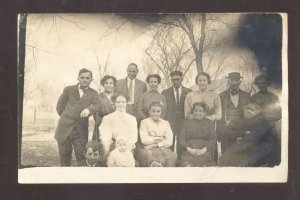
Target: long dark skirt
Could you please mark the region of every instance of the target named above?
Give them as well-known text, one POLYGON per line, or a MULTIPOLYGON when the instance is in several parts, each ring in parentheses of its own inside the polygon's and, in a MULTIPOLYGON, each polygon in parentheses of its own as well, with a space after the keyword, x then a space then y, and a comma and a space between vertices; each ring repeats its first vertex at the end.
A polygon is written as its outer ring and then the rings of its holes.
POLYGON ((216 163, 213 157, 213 153, 209 152, 207 152, 199 156, 194 157, 193 155, 186 151, 183 151, 181 155, 181 158, 180 163, 189 163, 191 166, 196 167, 202 167, 215 166, 216 164, 216 163))
POLYGON ((163 166, 166 167, 175 167, 176 165, 177 158, 176 154, 169 149, 171 148, 164 148, 162 149, 158 148, 146 150, 147 149, 141 148, 143 149, 139 149, 136 155, 136 157, 142 167, 149 167, 153 161, 156 161, 162 163, 163 166))
POLYGON ((247 167, 259 167, 263 166, 268 167, 272 167, 278 164, 275 148, 271 145, 270 144, 252 145, 247 148, 239 151, 234 150, 237 149, 243 144, 235 144, 226 152, 220 157, 219 166, 226 166, 247 167))

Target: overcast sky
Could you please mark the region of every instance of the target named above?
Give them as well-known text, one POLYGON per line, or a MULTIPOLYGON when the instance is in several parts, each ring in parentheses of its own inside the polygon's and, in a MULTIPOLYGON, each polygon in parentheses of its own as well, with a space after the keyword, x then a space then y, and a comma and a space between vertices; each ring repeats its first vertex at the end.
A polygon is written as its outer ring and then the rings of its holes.
MULTIPOLYGON (((108 74, 115 75, 117 79, 126 77, 126 68, 129 63, 133 62, 138 64, 141 72, 138 77, 144 79, 143 70, 145 63, 145 56, 144 52, 152 40, 150 24, 139 21, 135 23, 126 23, 117 31, 111 33, 107 33, 109 27, 112 23, 117 24, 121 24, 125 21, 118 16, 111 14, 62 14, 58 15, 48 14, 30 14, 27 21, 26 56, 26 67, 30 68, 32 72, 24 75, 30 80, 35 80, 32 82, 47 82, 54 90, 57 97, 62 91, 64 86, 77 83, 77 75, 80 68, 87 68, 93 71, 95 80, 99 81, 97 62, 95 54, 98 56, 100 64, 104 65, 109 54, 108 67, 108 74)), ((232 43, 229 47, 225 45, 228 55, 223 64, 224 69, 219 77, 224 78, 229 71, 242 71, 239 67, 240 61, 241 53, 252 54, 248 50, 237 48, 232 43)), ((234 31, 229 31, 221 25, 215 27, 217 34, 219 34, 220 46, 222 48, 222 41, 227 41, 234 37, 234 31)), ((238 24, 240 18, 240 14, 220 14, 223 20, 232 24, 238 24)), ((187 85, 189 87, 193 85, 196 74, 195 66, 192 66, 187 85)), ((256 66, 255 58, 251 58, 255 64, 256 66)), ((215 60, 213 65, 215 66, 217 61, 215 60)))

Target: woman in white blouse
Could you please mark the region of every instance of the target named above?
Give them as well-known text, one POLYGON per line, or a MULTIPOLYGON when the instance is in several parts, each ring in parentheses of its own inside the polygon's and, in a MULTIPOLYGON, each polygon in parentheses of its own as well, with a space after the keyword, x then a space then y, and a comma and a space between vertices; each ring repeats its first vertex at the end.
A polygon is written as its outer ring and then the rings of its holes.
POLYGON ((141 143, 143 144, 143 148, 138 152, 137 159, 142 167, 146 167, 150 166, 153 161, 159 162, 163 162, 163 166, 170 167, 175 167, 177 158, 175 154, 171 150, 170 148, 172 144, 173 140, 173 134, 168 121, 161 119, 162 109, 162 104, 159 102, 152 102, 149 107, 149 111, 150 117, 146 118, 147 119, 142 120, 140 127, 140 133, 141 143))
POLYGON ((188 93, 186 97, 184 106, 185 118, 187 119, 191 119, 193 118, 192 111, 194 103, 199 102, 203 102, 207 105, 207 109, 205 118, 214 121, 220 120, 222 115, 221 110, 221 103, 219 95, 213 91, 208 90, 208 85, 211 84, 211 80, 209 74, 205 73, 206 72, 201 72, 196 76, 195 81, 199 88, 198 90, 188 93))
POLYGON ((112 149, 113 150, 116 139, 121 136, 127 138, 129 145, 132 150, 135 148, 135 144, 137 141, 138 132, 137 127, 137 123, 136 118, 126 112, 126 107, 128 99, 122 95, 117 95, 112 98, 112 101, 115 103, 116 109, 113 113, 106 115, 103 119, 101 124, 99 128, 100 133, 101 133, 100 137, 103 148, 103 154, 105 160, 112 149))

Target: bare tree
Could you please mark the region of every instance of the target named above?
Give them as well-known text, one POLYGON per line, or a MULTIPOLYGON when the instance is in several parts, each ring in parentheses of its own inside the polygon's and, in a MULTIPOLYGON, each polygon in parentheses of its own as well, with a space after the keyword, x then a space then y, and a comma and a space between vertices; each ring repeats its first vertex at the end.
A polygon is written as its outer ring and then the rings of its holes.
POLYGON ((256 92, 256 89, 254 85, 254 78, 259 74, 263 72, 259 70, 261 69, 257 66, 255 55, 252 53, 245 53, 240 56, 241 60, 240 61, 239 67, 243 73, 244 77, 242 84, 246 91, 247 91, 252 94, 256 92))
POLYGON ((191 55, 191 47, 187 46, 186 37, 184 34, 179 34, 175 32, 173 27, 158 25, 155 30, 153 36, 153 40, 145 51, 148 58, 148 63, 147 67, 157 68, 157 70, 163 77, 163 81, 162 86, 166 87, 170 85, 170 79, 169 75, 171 71, 178 70, 182 71, 185 75, 192 65, 195 60, 191 55))
MULTIPOLYGON (((233 29, 237 25, 228 23, 223 19, 224 15, 212 14, 201 13, 201 14, 183 14, 173 14, 163 15, 159 18, 153 18, 148 16, 140 15, 125 15, 125 17, 119 17, 114 23, 110 24, 108 30, 104 33, 109 34, 122 28, 125 24, 133 22, 135 20, 142 20, 146 22, 150 22, 156 26, 159 24, 166 27, 171 27, 183 32, 187 36, 190 46, 194 53, 194 60, 196 68, 198 73, 204 71, 203 61, 205 56, 205 53, 211 50, 215 46, 217 39, 218 35, 216 26, 222 26, 228 28, 229 30, 233 29)), ((152 28, 154 26, 149 26, 152 28)))
POLYGON ((94 78, 93 82, 97 88, 98 92, 101 92, 101 88, 102 88, 100 84, 100 80, 104 77, 103 76, 107 74, 107 67, 109 63, 110 53, 110 51, 108 54, 105 62, 103 65, 99 60, 98 55, 94 52, 95 57, 97 62, 97 71, 98 73, 97 76, 100 79, 96 80, 94 78))
POLYGON ((216 39, 216 33, 215 24, 218 23, 230 28, 234 26, 225 22, 219 17, 216 15, 203 13, 199 15, 191 14, 177 14, 169 15, 160 20, 160 23, 167 26, 172 26, 181 29, 187 35, 192 48, 195 55, 195 61, 198 73, 204 71, 203 62, 204 54, 212 48, 214 47, 216 39))

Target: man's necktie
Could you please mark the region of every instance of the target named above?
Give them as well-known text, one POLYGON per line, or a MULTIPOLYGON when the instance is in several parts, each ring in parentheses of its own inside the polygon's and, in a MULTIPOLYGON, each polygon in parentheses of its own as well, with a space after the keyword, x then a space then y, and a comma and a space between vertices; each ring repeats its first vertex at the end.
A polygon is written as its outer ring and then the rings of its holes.
POLYGON ((178 106, 179 104, 179 89, 177 88, 175 88, 176 92, 176 102, 178 106))
POLYGON ((81 91, 82 89, 83 95, 82 97, 86 95, 86 94, 88 87, 84 87, 80 86, 81 91))

